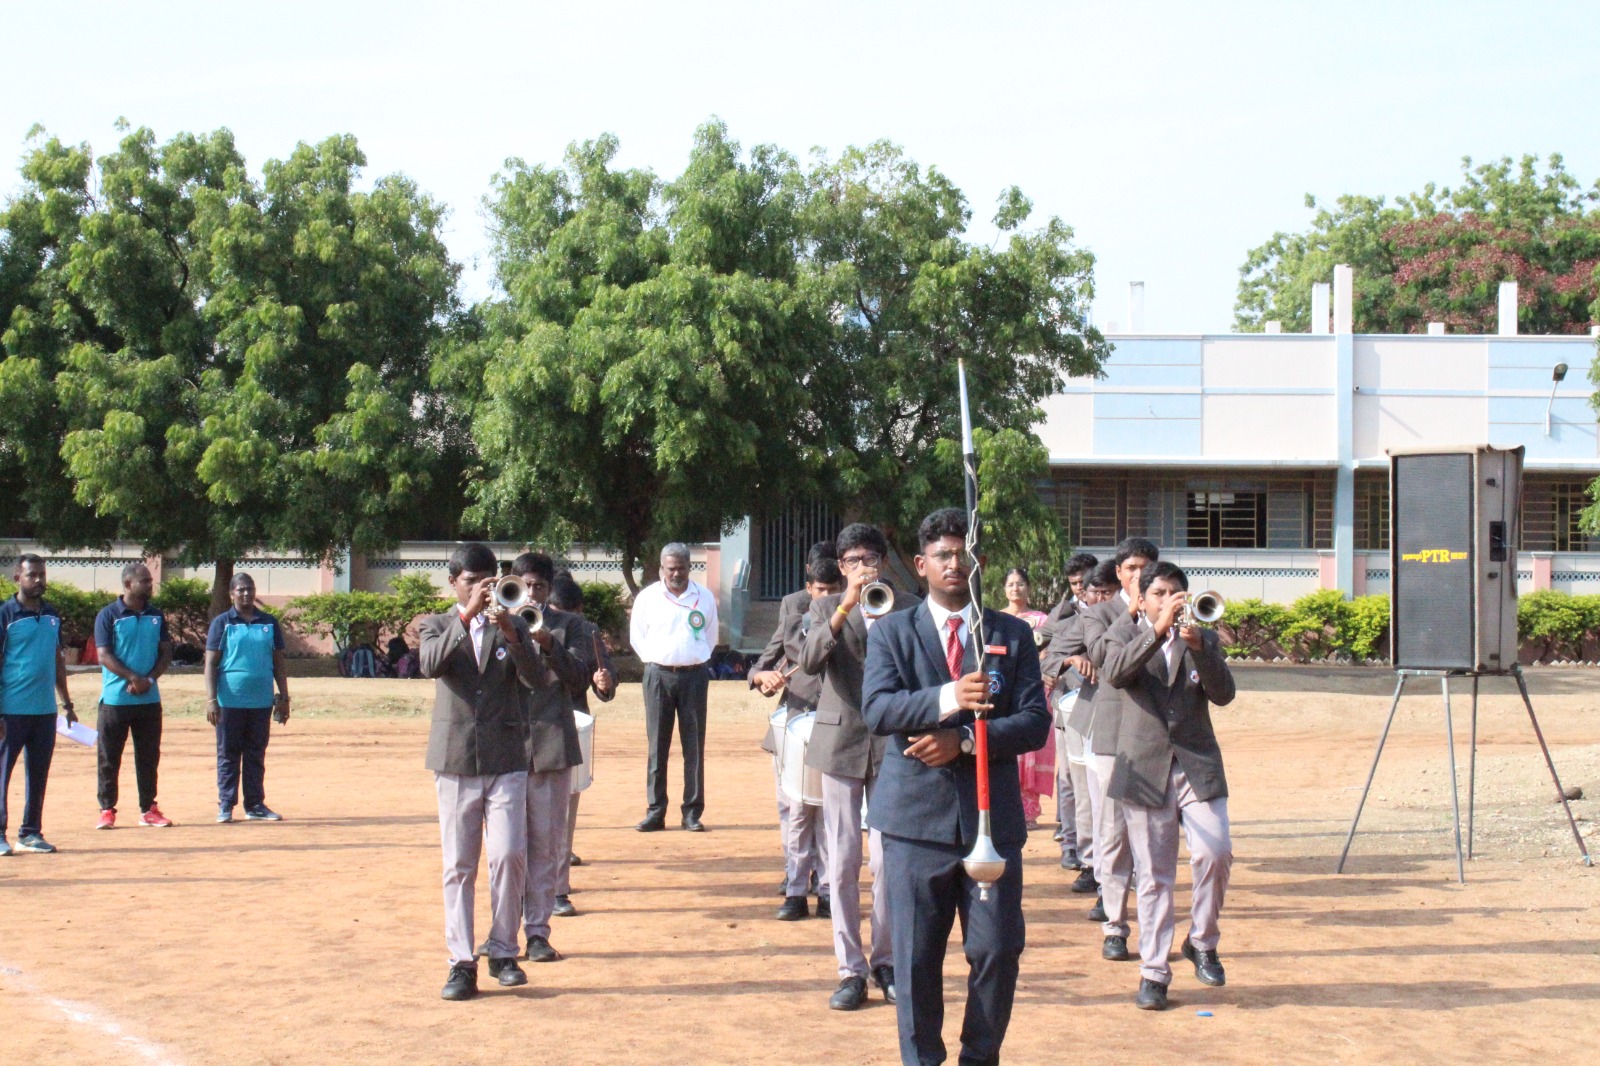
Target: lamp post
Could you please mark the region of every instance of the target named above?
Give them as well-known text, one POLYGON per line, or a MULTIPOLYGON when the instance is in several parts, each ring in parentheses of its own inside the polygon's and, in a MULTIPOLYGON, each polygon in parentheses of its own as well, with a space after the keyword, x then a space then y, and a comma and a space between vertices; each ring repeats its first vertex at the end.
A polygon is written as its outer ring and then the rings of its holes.
POLYGON ((1545 419, 1545 437, 1552 437, 1552 411, 1557 389, 1567 373, 1569 366, 1565 363, 1559 363, 1553 368, 1552 379, 1552 387, 1547 407, 1545 419))

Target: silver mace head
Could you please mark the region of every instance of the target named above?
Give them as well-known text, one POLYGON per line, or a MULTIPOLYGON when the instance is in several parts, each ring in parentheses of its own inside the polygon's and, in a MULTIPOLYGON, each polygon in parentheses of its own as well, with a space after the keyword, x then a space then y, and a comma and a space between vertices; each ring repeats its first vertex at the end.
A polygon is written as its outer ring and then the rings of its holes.
POLYGON ((978 835, 971 850, 963 859, 964 871, 979 885, 981 902, 989 899, 989 889, 1004 875, 1007 860, 995 849, 991 832, 991 819, 989 811, 980 811, 978 835))

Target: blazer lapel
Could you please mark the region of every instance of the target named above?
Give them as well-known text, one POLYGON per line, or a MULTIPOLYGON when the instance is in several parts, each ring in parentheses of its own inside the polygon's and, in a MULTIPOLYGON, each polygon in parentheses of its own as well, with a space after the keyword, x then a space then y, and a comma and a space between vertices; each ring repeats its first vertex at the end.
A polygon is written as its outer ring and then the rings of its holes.
POLYGON ((482 644, 482 652, 477 663, 480 674, 484 673, 493 658, 493 653, 497 643, 501 639, 498 626, 492 623, 486 623, 483 629, 482 644))
POLYGON ((929 661, 931 667, 940 678, 947 677, 948 670, 942 641, 934 629, 934 621, 925 599, 916 607, 914 627, 929 661))

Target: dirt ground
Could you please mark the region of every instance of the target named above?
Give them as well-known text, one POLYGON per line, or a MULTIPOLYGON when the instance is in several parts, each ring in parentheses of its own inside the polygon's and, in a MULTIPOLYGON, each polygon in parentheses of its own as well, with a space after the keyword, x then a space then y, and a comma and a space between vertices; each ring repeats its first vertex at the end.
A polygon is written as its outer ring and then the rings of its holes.
MULTIPOLYGON (((596 783, 582 798, 574 897, 580 916, 556 920, 553 939, 566 961, 529 967, 530 985, 456 1005, 437 998, 446 973, 432 776, 422 769, 430 683, 297 678, 297 717, 272 736, 267 794, 284 823, 214 825, 214 737, 201 716, 197 676, 164 680, 168 709, 160 797, 176 828, 95 833, 94 753, 63 741, 52 776, 44 829, 61 852, 0 860, 0 1063, 172 1063, 825 1063, 832 1066, 897 1062, 893 1011, 876 998, 854 1015, 825 1008, 836 979, 827 922, 776 922, 778 857, 770 764, 758 747, 770 705, 733 682, 712 685, 706 834, 638 834, 645 764, 639 687, 633 684, 599 714, 596 783)), ((1345 876, 1332 873, 1394 687, 1389 672, 1242 669, 1240 699, 1217 716, 1230 779, 1236 859, 1222 930, 1228 987, 1208 990, 1177 959, 1169 1013, 1136 1011, 1137 963, 1104 963, 1085 897, 1070 895, 1048 829, 1026 848, 1028 946, 1004 1058, 1013 1064, 1070 1061, 1299 1063, 1583 1060, 1600 1034, 1600 870, 1581 866, 1522 707, 1505 682, 1486 682, 1480 722, 1475 852, 1464 888, 1454 882, 1443 714, 1435 682, 1407 689, 1345 876)), ((1590 846, 1600 851, 1600 673, 1547 669, 1531 674, 1536 708, 1564 782, 1586 791, 1574 808, 1590 846)), ((957 947, 947 968, 947 1038, 954 1060, 966 974, 957 947)), ((1468 712, 1464 694, 1454 703, 1465 790, 1468 712)), ((78 674, 71 684, 80 706, 93 706, 99 679, 78 674)), ((125 811, 134 810, 131 756, 124 764, 125 811)))

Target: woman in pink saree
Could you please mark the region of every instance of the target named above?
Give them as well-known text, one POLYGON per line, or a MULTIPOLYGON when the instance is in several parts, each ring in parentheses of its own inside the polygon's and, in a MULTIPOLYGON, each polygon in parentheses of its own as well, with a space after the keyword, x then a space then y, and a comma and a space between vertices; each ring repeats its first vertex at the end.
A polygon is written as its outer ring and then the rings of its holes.
MULTIPOLYGON (((1042 797, 1053 793, 1055 778, 1055 754, 1054 729, 1043 748, 1019 756, 1019 773, 1024 812, 1028 829, 1037 829, 1042 807, 1042 797)), ((1019 567, 1007 571, 1004 588, 1007 601, 1004 611, 1027 622, 1037 633, 1047 620, 1046 613, 1032 609, 1029 602, 1030 586, 1027 572, 1019 567)))

